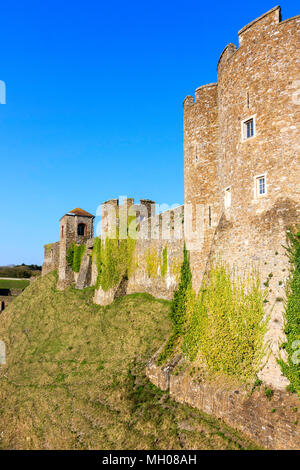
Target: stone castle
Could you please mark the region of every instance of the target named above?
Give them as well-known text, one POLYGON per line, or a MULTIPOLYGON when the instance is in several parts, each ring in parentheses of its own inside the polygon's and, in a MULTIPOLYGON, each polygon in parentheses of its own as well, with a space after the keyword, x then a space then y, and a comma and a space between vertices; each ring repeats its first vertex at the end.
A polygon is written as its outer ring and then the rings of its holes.
MULTIPOLYGON (((122 293, 147 292, 159 297, 171 298, 178 282, 178 267, 181 263, 184 239, 189 250, 194 288, 198 289, 209 262, 220 256, 236 269, 244 272, 253 265, 259 266, 262 282, 268 280, 270 290, 268 299, 271 315, 267 339, 271 345, 272 353, 259 378, 278 389, 282 389, 288 384, 277 364, 278 347, 283 338, 283 302, 285 283, 289 273, 289 264, 284 247, 286 240, 286 231, 300 223, 300 16, 282 21, 279 5, 241 29, 238 34, 239 46, 228 44, 220 56, 217 68, 218 82, 199 87, 195 92, 195 97, 187 96, 183 102, 184 120, 184 205, 157 215, 154 202, 142 199, 138 205, 130 198, 121 205, 115 198, 103 204, 102 238, 105 231, 105 212, 108 206, 115 206, 117 217, 123 211, 136 215, 140 228, 135 250, 137 268, 125 284, 105 292, 100 288, 95 291, 95 302, 105 305, 122 293), (163 277, 159 264, 155 276, 150 277, 147 273, 145 257, 151 248, 160 258, 165 247, 168 251, 167 273, 163 277), (190 237, 191 228, 187 229, 188 222, 196 229, 190 237)), ((60 220, 60 241, 46 246, 43 273, 58 269, 58 288, 62 289, 75 282, 78 289, 97 283, 97 268, 92 257, 94 216, 78 208, 65 214, 60 220), (73 243, 86 245, 79 273, 74 273, 66 260, 67 250, 73 243)))

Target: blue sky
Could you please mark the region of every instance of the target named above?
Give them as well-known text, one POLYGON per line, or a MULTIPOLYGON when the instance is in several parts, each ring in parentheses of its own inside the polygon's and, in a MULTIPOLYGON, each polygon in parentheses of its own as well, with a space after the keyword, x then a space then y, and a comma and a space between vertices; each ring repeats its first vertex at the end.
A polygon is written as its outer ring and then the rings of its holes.
MULTIPOLYGON (((0 80, 5 81, 7 89, 7 103, 0 106, 1 201, 0 265, 14 263, 42 263, 43 244, 58 240, 58 219, 69 210, 80 207, 93 213, 102 201, 121 195, 154 199, 157 203, 183 203, 183 162, 182 103, 186 95, 192 94, 199 85, 216 81, 216 66, 221 52, 229 42, 237 43, 237 31, 249 22, 275 6, 274 1, 255 0, 251 2, 227 1, 217 3, 190 0, 180 1, 120 1, 72 0, 16 1, 2 2, 0 35, 1 51, 0 80)), ((300 14, 297 0, 281 1, 283 19, 300 14)))

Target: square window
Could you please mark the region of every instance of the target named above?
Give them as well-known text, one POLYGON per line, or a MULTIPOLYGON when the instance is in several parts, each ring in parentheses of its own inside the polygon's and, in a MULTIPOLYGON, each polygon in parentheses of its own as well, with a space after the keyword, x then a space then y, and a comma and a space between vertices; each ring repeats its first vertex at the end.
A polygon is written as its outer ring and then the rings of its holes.
POLYGON ((265 195, 267 191, 266 182, 266 175, 260 175, 255 178, 255 196, 258 197, 263 196, 265 195))
POLYGON ((261 178, 259 178, 259 194, 265 194, 265 178, 263 177, 261 178))
POLYGON ((242 140, 244 141, 255 136, 255 116, 252 117, 247 119, 243 121, 242 122, 242 140))
POLYGON ((245 126, 246 124, 246 137, 249 138, 253 136, 254 134, 254 130, 253 119, 249 119, 251 120, 246 121, 245 126))

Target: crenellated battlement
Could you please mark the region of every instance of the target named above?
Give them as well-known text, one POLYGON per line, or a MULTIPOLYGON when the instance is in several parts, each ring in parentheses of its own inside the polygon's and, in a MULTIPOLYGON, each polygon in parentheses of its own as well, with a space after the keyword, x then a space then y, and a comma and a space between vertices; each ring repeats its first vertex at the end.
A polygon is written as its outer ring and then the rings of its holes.
MULTIPOLYGON (((226 46, 222 52, 219 59, 217 68, 218 70, 218 74, 222 73, 222 68, 227 65, 231 65, 232 59, 236 58, 236 53, 242 53, 243 49, 247 47, 248 48, 247 53, 249 54, 254 53, 256 56, 256 51, 268 46, 273 40, 275 45, 280 38, 280 41, 284 42, 285 26, 289 23, 294 23, 296 28, 300 19, 300 15, 292 17, 282 21, 280 6, 276 6, 240 29, 238 33, 239 47, 231 43, 226 46)), ((286 35, 291 34, 287 30, 286 35)))
POLYGON ((237 50, 237 46, 235 44, 231 43, 229 43, 224 49, 221 54, 218 62, 217 69, 219 69, 219 65, 221 65, 221 63, 227 62, 233 55, 237 50))
POLYGON ((277 26, 281 20, 281 6, 276 6, 260 16, 240 29, 238 32, 239 39, 241 44, 242 37, 245 32, 251 32, 256 31, 261 28, 268 29, 273 26, 277 26))
POLYGON ((211 84, 206 84, 199 87, 195 90, 195 99, 193 96, 189 95, 184 99, 183 105, 184 109, 194 105, 195 103, 203 101, 206 99, 207 95, 211 94, 211 90, 213 95, 213 89, 219 84, 215 83, 209 83, 211 84))

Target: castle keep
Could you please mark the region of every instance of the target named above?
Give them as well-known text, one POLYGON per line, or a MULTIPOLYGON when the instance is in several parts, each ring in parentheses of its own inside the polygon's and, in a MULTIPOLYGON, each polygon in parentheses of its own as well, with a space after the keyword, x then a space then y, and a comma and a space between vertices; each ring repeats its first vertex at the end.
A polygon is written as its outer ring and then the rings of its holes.
MULTIPOLYGON (((271 342, 272 353, 261 374, 261 379, 277 388, 284 388, 287 383, 277 364, 278 346, 283 338, 283 303, 276 299, 284 297, 284 289, 289 270, 289 264, 285 251, 286 230, 300 223, 300 61, 299 49, 300 16, 281 21, 280 7, 275 7, 240 30, 238 47, 233 44, 227 45, 221 55, 217 66, 218 82, 199 87, 195 92, 195 97, 187 96, 184 101, 184 205, 161 214, 155 214, 153 201, 143 200, 136 204, 130 199, 121 207, 118 200, 107 201, 103 206, 103 223, 107 223, 105 212, 108 203, 116 208, 117 220, 121 210, 135 215, 139 228, 135 250, 136 270, 123 284, 107 291, 97 287, 94 301, 105 305, 121 294, 135 292, 148 292, 158 297, 171 298, 178 281, 178 267, 181 261, 184 238, 190 253, 194 289, 198 289, 209 262, 220 256, 236 269, 244 272, 254 265, 259 267, 262 281, 269 279, 271 315, 267 339, 271 342), (155 252, 158 259, 155 276, 148 275, 146 258, 155 252), (192 226, 197 228, 199 237, 191 237, 187 224, 191 217, 192 226), (167 270, 163 273, 161 261, 165 249, 167 253, 167 270), (168 236, 163 236, 167 227, 168 236)), ((93 236, 93 215, 77 208, 63 216, 60 222, 60 242, 45 246, 43 274, 58 268, 58 288, 62 289, 75 281, 77 289, 96 284, 97 268, 91 254, 95 240, 93 236), (78 274, 66 262, 68 248, 74 243, 86 246, 78 274)), ((105 226, 101 226, 104 239, 105 226)))

